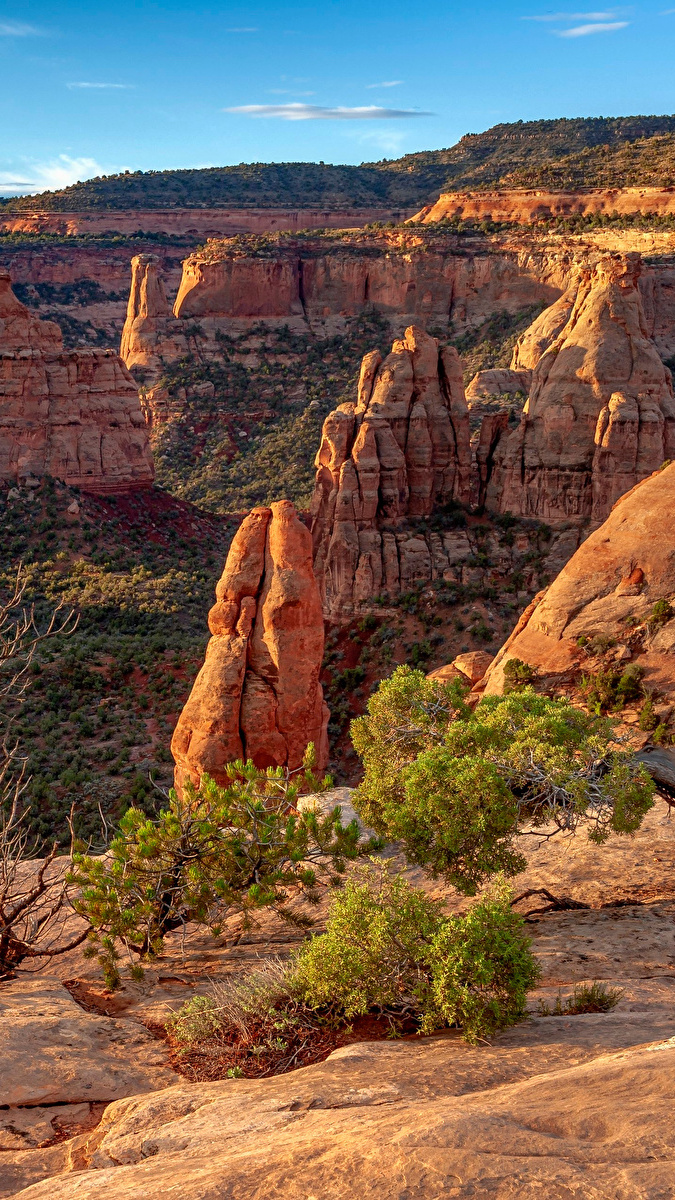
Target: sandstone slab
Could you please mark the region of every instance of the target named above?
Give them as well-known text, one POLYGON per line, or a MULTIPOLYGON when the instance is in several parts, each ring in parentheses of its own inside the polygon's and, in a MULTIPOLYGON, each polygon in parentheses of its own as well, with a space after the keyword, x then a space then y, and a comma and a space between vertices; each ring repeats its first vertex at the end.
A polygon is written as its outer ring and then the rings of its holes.
POLYGON ((80 1104, 113 1099, 168 1086, 176 1079, 168 1064, 164 1046, 134 1021, 121 1023, 84 1012, 57 979, 33 977, 0 984, 0 1106, 42 1106, 56 1104, 80 1104))

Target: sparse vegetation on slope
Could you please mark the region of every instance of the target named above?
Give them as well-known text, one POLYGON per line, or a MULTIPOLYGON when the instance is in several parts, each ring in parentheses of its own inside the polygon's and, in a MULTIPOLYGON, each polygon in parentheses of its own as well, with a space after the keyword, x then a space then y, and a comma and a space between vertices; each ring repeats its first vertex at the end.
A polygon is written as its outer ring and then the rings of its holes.
POLYGON ((27 585, 24 602, 35 603, 38 620, 61 601, 80 615, 77 630, 67 638, 57 637, 38 647, 31 663, 26 697, 14 713, 14 732, 27 759, 28 786, 24 795, 30 806, 33 834, 68 842, 67 816, 74 801, 77 833, 85 837, 100 833, 99 804, 106 819, 114 822, 132 802, 153 812, 161 798, 150 777, 164 788, 170 783, 173 766, 168 748, 173 726, 202 660, 207 633, 206 616, 236 522, 219 521, 154 489, 117 500, 87 497, 47 479, 38 490, 4 488, 0 494, 0 518, 4 535, 0 549, 0 590, 7 596, 19 562, 23 562, 27 585))
MULTIPOLYGON (((620 118, 567 118, 496 125, 483 133, 466 135, 452 148, 408 154, 401 158, 356 166, 309 163, 262 163, 192 170, 140 171, 92 179, 58 191, 4 200, 0 207, 6 213, 81 210, 125 210, 173 207, 323 207, 335 210, 356 207, 416 208, 434 201, 441 191, 484 188, 504 183, 520 171, 525 179, 536 178, 536 172, 553 172, 553 178, 573 176, 580 186, 599 186, 625 168, 627 182, 652 183, 656 150, 628 152, 625 161, 619 154, 612 169, 602 165, 603 157, 611 159, 615 149, 640 140, 657 141, 675 132, 675 116, 636 116, 620 118), (570 165, 560 167, 557 161, 571 156, 570 165)), ((512 182, 509 186, 534 186, 530 183, 512 182)))

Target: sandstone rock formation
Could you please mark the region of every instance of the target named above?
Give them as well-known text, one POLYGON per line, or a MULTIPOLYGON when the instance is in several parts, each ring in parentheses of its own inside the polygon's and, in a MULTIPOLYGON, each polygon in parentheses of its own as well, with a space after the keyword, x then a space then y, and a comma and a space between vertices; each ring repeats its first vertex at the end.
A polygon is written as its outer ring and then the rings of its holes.
POLYGON ((119 358, 108 350, 65 351, 62 347, 61 332, 56 324, 36 320, 12 293, 9 272, 0 271, 0 479, 17 483, 47 474, 87 491, 109 493, 150 485, 154 475, 145 422, 140 408, 136 386, 119 358))
POLYGON ((134 257, 131 262, 132 276, 126 319, 121 340, 120 355, 128 369, 142 367, 146 375, 156 376, 161 370, 164 360, 174 359, 186 351, 186 341, 177 326, 169 321, 171 310, 166 297, 163 281, 158 271, 159 260, 156 255, 142 254, 134 257))
POLYGON ((179 790, 190 779, 197 787, 204 772, 222 784, 227 762, 250 757, 259 767, 286 765, 292 769, 300 767, 308 742, 314 742, 320 769, 327 765, 327 711, 319 679, 325 643, 320 597, 312 568, 311 537, 289 501, 280 501, 269 508, 256 508, 246 517, 234 538, 216 593, 217 600, 209 614, 210 639, 203 665, 173 734, 172 752, 176 761, 175 782, 179 790))
POLYGON ((468 384, 465 395, 468 402, 490 396, 509 397, 522 393, 528 394, 531 382, 532 370, 515 368, 510 369, 496 368, 479 371, 468 384))
POLYGON ((311 509, 315 568, 327 615, 349 612, 383 590, 393 594, 429 575, 427 545, 422 539, 399 531, 406 517, 429 516, 434 508, 454 500, 468 501, 470 486, 470 458, 468 412, 464 396, 460 363, 454 347, 439 348, 436 340, 412 325, 382 363, 379 354, 368 354, 363 361, 356 405, 345 403, 326 418, 316 462, 317 476, 311 509))
POLYGON ((119 1101, 108 1107, 98 1130, 80 1139, 81 1172, 56 1176, 19 1193, 21 1200, 159 1200, 175 1191, 184 1200, 212 1200, 230 1195, 245 1200, 278 1195, 297 1200, 320 1195, 321 1200, 397 1200, 405 1196, 427 1200, 444 1194, 463 1200, 489 1195, 492 1200, 541 1195, 562 1200, 576 1196, 646 1200, 669 1195, 675 1164, 672 1143, 673 1018, 653 1011, 618 1016, 614 1013, 531 1022, 529 1036, 518 1028, 494 1046, 463 1047, 452 1039, 350 1045, 333 1052, 326 1062, 273 1080, 243 1080, 193 1084, 186 1081, 158 1095, 119 1101))
POLYGON ((83 1011, 58 979, 30 976, 0 984, 0 1106, 43 1106, 112 1100, 169 1086, 176 1080, 163 1046, 147 1032, 139 1022, 127 1022, 125 1038, 113 1020, 83 1011))
POLYGON ((528 225, 544 218, 604 213, 665 215, 675 213, 675 196, 671 188, 645 187, 628 187, 565 192, 547 191, 543 189, 502 189, 490 191, 462 191, 442 193, 434 205, 427 206, 410 218, 409 224, 420 223, 434 224, 443 220, 459 219, 481 221, 486 220, 514 222, 528 225))
MULTIPOLYGON (((487 508, 559 522, 572 517, 603 520, 618 497, 675 454, 675 408, 671 377, 647 335, 638 285, 641 263, 638 255, 611 255, 583 272, 568 319, 535 364, 529 398, 518 429, 500 439, 486 493, 487 508)), ((570 298, 565 297, 538 321, 538 334, 525 340, 517 362, 533 358, 563 319, 570 298)))
POLYGON ((634 661, 644 672, 645 685, 663 694, 671 704, 675 699, 675 616, 655 622, 650 620, 656 601, 675 601, 675 534, 672 517, 675 504, 675 465, 670 465, 635 487, 616 504, 606 521, 582 544, 546 592, 542 592, 528 608, 485 676, 485 692, 500 693, 504 685, 504 665, 515 657, 535 668, 538 678, 554 685, 573 682, 589 658, 578 639, 598 635, 616 639, 621 662, 634 661))

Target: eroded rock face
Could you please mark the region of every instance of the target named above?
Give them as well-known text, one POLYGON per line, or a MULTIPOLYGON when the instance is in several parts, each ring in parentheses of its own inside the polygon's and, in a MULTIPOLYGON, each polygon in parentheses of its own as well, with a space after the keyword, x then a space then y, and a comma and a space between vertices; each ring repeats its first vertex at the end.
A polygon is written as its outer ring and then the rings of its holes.
POLYGON ((154 475, 145 422, 140 407, 136 385, 118 356, 107 350, 63 350, 59 326, 35 319, 12 293, 9 272, 0 272, 0 479, 17 483, 46 474, 91 492, 111 493, 149 485, 154 475))
POLYGON ((180 326, 170 320, 171 311, 166 295, 163 281, 158 271, 159 259, 152 254, 140 254, 131 259, 132 277, 126 319, 121 340, 120 355, 128 369, 141 368, 147 376, 156 377, 161 370, 164 361, 174 359, 186 350, 186 344, 180 326))
MULTIPOLYGON (((602 521, 617 498, 675 454, 675 408, 671 378, 647 333, 638 285, 641 263, 638 255, 610 255, 581 273, 578 289, 566 323, 544 351, 534 367, 530 395, 518 429, 500 439, 486 493, 488 508, 557 521, 572 517, 602 521)), ((539 333, 527 332, 514 359, 532 361, 563 317, 569 300, 567 296, 538 320, 539 333)))
MULTIPOLYGON (((504 684, 504 667, 509 659, 519 658, 534 668, 538 676, 556 683, 572 681, 588 659, 578 640, 599 634, 616 640, 620 648, 633 631, 643 628, 633 659, 643 670, 646 685, 675 700, 675 618, 649 625, 654 604, 659 600, 675 601, 675 534, 672 517, 675 504, 675 465, 670 465, 635 487, 616 504, 606 521, 581 545, 547 591, 540 593, 526 611, 485 676, 485 692, 501 694, 504 684)), ((619 652, 625 662, 631 658, 624 645, 619 652)))
POLYGON ((216 602, 209 614, 210 639, 203 665, 173 734, 172 752, 176 761, 175 782, 179 790, 190 779, 197 787, 204 772, 223 784, 225 764, 241 758, 250 758, 260 767, 276 765, 300 766, 309 741, 314 743, 320 768, 327 764, 327 711, 319 679, 325 641, 320 597, 312 567, 311 537, 289 501, 280 501, 269 508, 254 508, 236 533, 216 593, 216 602))
POLYGON ((493 396, 502 396, 509 397, 522 393, 526 395, 529 391, 532 372, 527 369, 512 369, 497 368, 479 371, 470 382, 466 389, 466 401, 493 396))
POLYGON ((316 572, 328 616, 347 613, 385 589, 393 594, 429 576, 426 564, 429 554, 425 541, 396 532, 407 517, 430 515, 435 507, 453 500, 469 501, 471 467, 468 414, 459 359, 453 347, 439 349, 437 340, 411 325, 402 340, 394 341, 391 354, 381 363, 379 354, 368 354, 363 361, 356 404, 343 404, 326 418, 316 463, 317 476, 311 510, 316 572))

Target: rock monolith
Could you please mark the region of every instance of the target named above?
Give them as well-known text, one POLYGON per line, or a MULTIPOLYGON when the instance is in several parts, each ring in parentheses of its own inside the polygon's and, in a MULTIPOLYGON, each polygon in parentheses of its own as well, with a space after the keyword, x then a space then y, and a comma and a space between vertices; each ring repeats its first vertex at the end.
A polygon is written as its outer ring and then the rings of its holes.
POLYGON ((280 501, 267 508, 255 508, 243 521, 232 543, 208 620, 211 635, 205 659, 172 737, 172 752, 176 761, 175 782, 179 791, 189 779, 196 787, 205 773, 220 783, 225 783, 224 767, 231 761, 247 758, 260 767, 283 765, 295 770, 301 765, 308 743, 314 742, 319 768, 325 767, 328 756, 327 731, 328 713, 319 679, 323 655, 324 631, 320 597, 312 566, 311 536, 289 501, 280 501))
POLYGON ((454 347, 439 348, 437 340, 411 325, 383 362, 377 351, 364 356, 356 403, 342 404, 326 418, 316 462, 317 474, 311 510, 315 568, 327 616, 344 616, 383 590, 394 594, 429 576, 427 543, 404 529, 408 518, 429 516, 437 507, 453 501, 469 502, 471 465, 468 416, 459 358, 454 347))
POLYGON ((486 693, 500 693, 504 686, 504 666, 515 657, 533 668, 537 677, 554 685, 573 681, 588 661, 587 642, 600 635, 624 666, 631 660, 643 673, 645 687, 666 697, 671 704, 675 698, 675 533, 672 516, 675 506, 675 463, 637 485, 615 505, 605 522, 584 541, 551 585, 524 612, 511 635, 484 676, 486 693))

